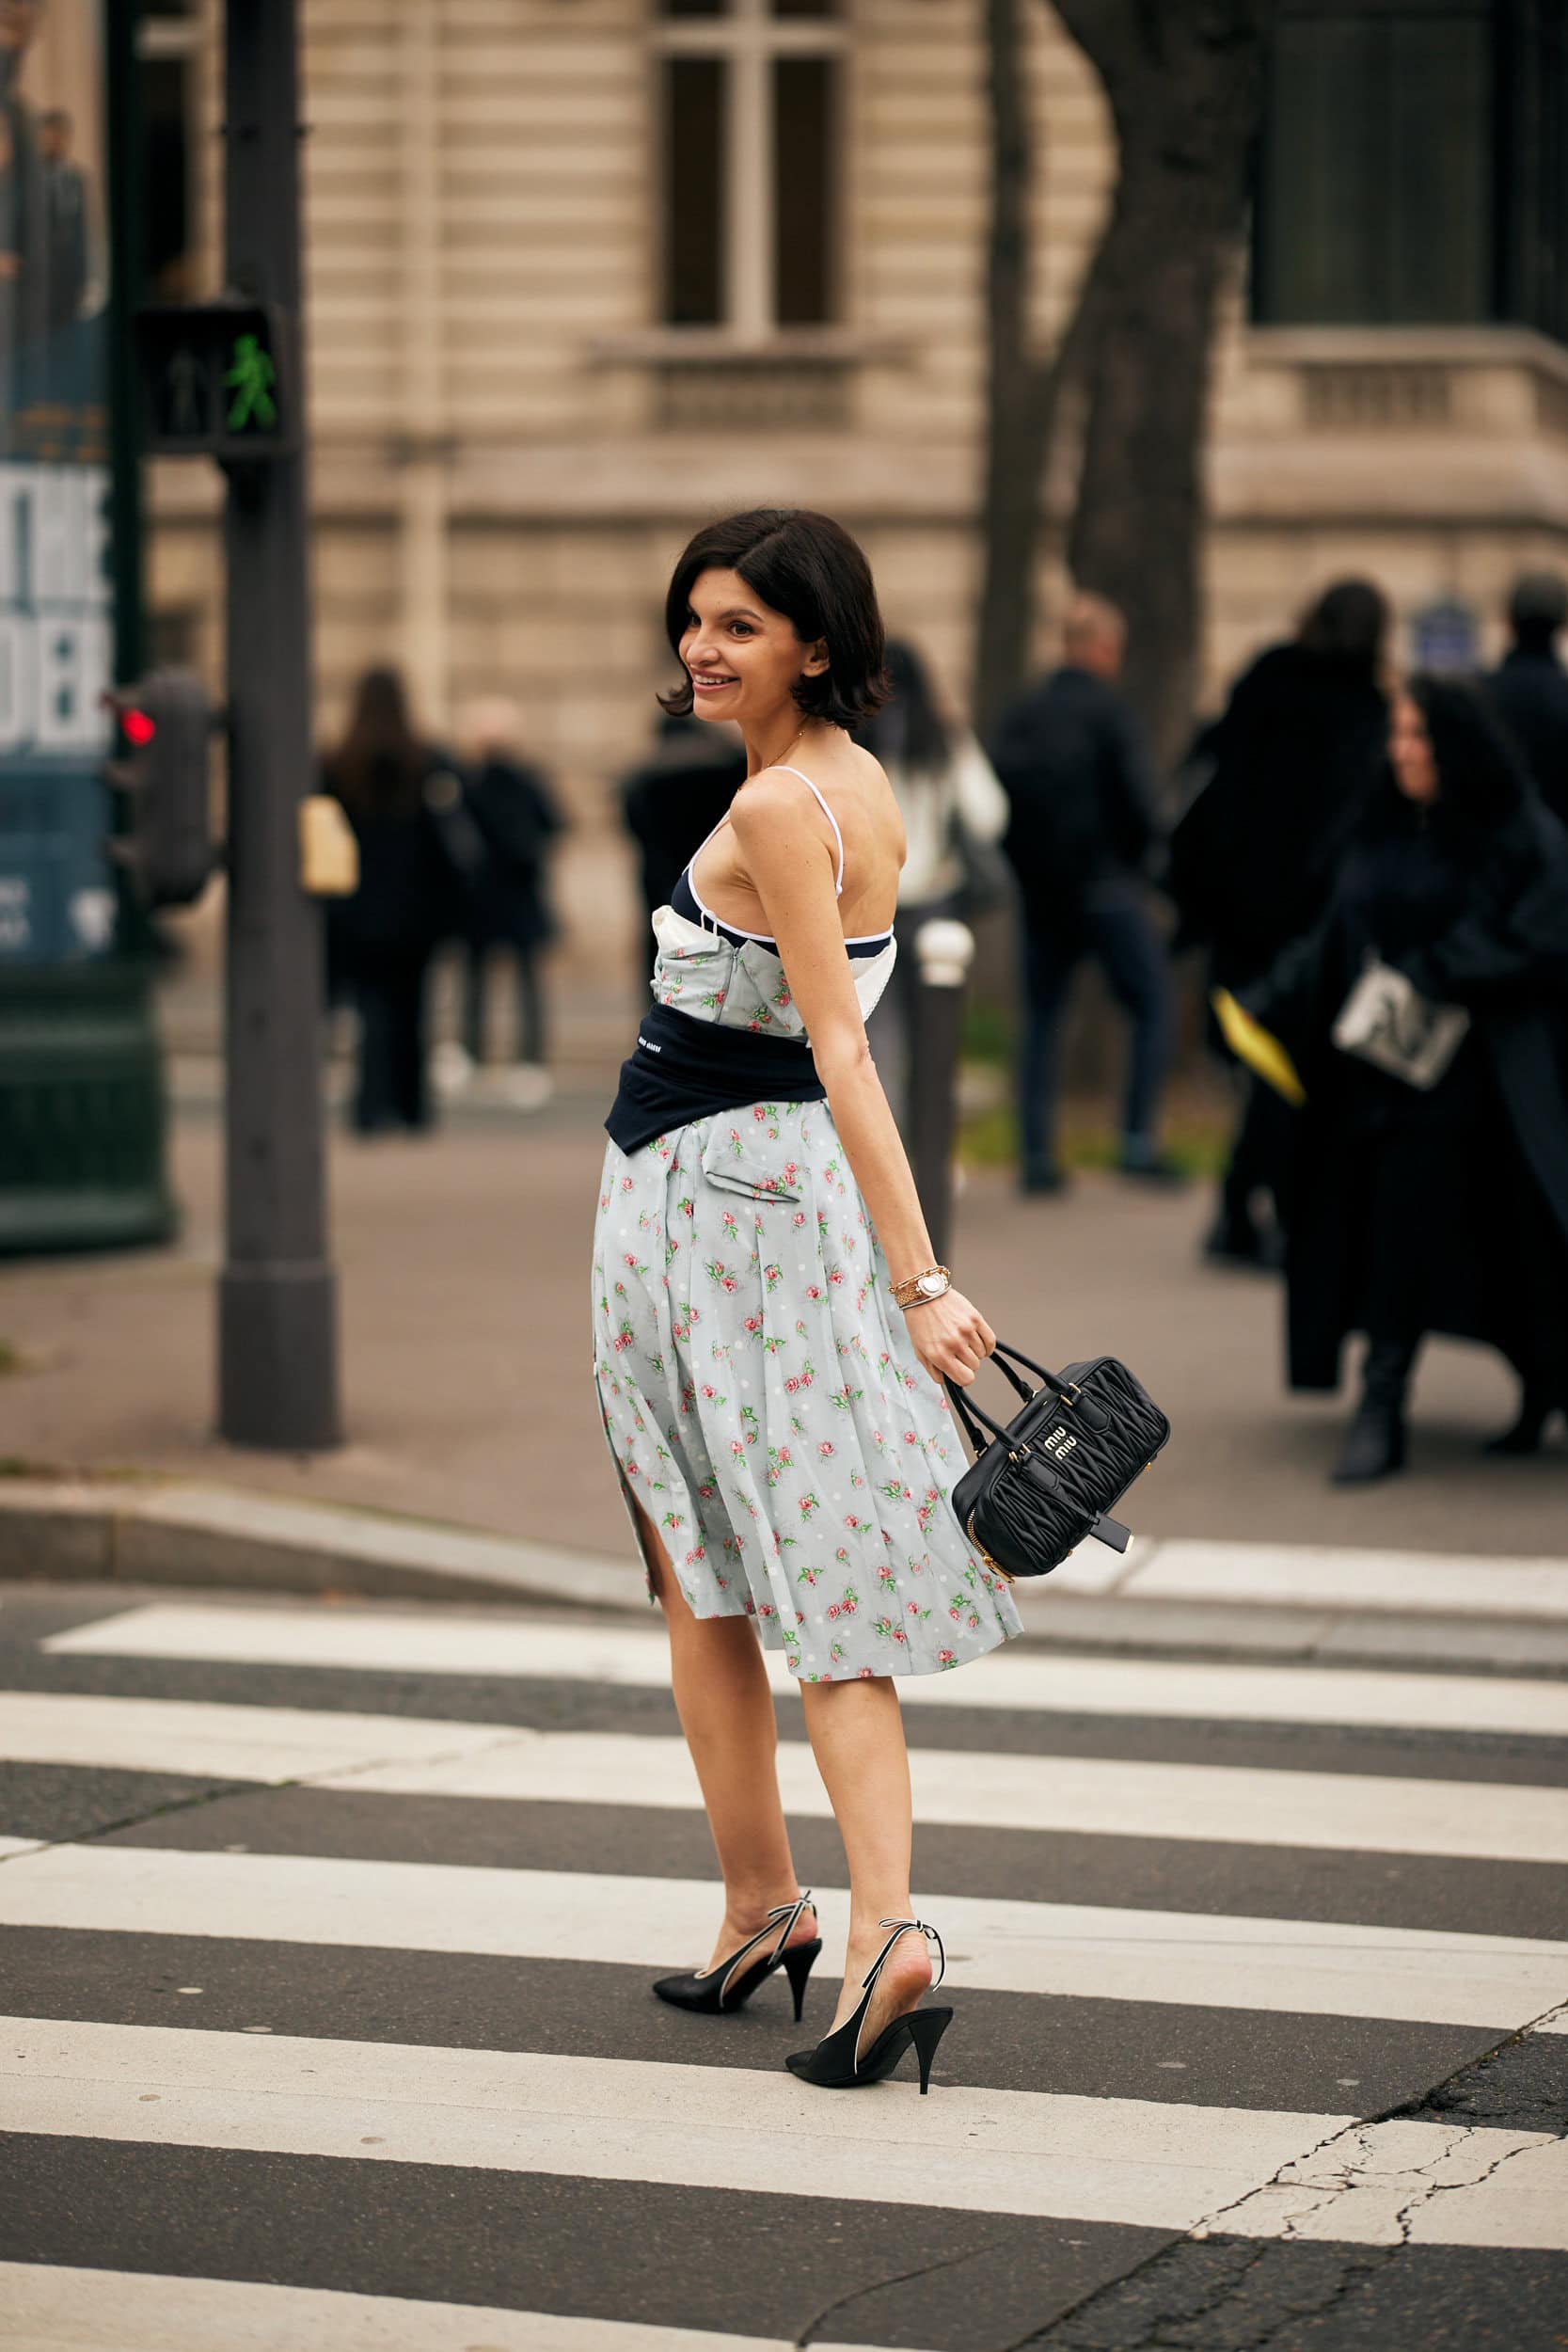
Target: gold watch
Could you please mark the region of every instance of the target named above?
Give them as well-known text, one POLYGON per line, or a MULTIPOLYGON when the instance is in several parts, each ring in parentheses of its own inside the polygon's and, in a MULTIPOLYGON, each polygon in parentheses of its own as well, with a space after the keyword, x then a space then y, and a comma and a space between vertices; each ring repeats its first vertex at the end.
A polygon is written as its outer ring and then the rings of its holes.
POLYGON ((936 1264, 892 1285, 893 1295, 896 1304, 907 1312, 910 1309, 933 1300, 946 1294, 953 1285, 949 1270, 945 1265, 936 1264))

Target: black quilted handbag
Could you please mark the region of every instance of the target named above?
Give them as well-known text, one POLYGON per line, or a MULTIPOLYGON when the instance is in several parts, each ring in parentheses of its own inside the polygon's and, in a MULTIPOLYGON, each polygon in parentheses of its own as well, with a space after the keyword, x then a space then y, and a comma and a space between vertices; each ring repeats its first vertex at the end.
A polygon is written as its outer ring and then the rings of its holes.
POLYGON ((953 1406, 976 1456, 952 1491, 951 1504, 974 1548, 1008 1580, 1048 1574, 1089 1535, 1121 1552, 1131 1543, 1131 1531, 1107 1515, 1133 1481, 1152 1461, 1170 1437, 1169 1422, 1124 1363, 1109 1356, 1071 1364, 1058 1375, 998 1342, 993 1359, 1024 1403, 1005 1428, 993 1421, 950 1380, 946 1384, 953 1406), (1024 1365, 1042 1384, 1032 1390, 1011 1366, 1024 1365))

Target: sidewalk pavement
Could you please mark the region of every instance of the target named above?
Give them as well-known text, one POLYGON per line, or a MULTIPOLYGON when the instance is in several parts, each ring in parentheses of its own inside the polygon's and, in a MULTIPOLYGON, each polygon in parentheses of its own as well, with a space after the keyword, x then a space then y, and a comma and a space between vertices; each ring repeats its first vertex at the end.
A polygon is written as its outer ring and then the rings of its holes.
MULTIPOLYGON (((27 1572, 16 1546, 36 1502, 30 1473, 97 1480, 115 1473, 116 1510, 87 1499, 70 1507, 86 1548, 79 1572, 156 1579, 185 1535, 179 1579, 230 1524, 241 1488, 280 1502, 352 1506, 333 1520, 339 1541, 294 1523, 276 1543, 258 1527, 249 1567, 238 1572, 263 1582, 260 1558, 304 1552, 325 1562, 304 1579, 367 1589, 352 1565, 375 1551, 360 1514, 394 1515, 511 1541, 498 1551, 464 1553, 459 1539, 425 1525, 378 1541, 395 1555, 376 1590, 542 1590, 558 1602, 637 1599, 638 1576, 589 1378, 586 1264, 603 1136, 580 1096, 511 1124, 493 1122, 407 1141, 336 1138, 332 1149, 350 1442, 339 1453, 306 1459, 230 1450, 210 1437, 220 1131, 199 1117, 180 1120, 173 1139, 177 1186, 187 1210, 186 1236, 175 1249, 107 1258, 18 1262, 0 1269, 0 1335, 16 1367, 0 1379, 1 1440, 12 1503, 6 1574, 27 1572), (217 1500, 164 1498, 156 1511, 143 1484, 170 1479, 217 1500), (420 1563, 454 1539, 446 1571, 420 1563)), ((1205 1608, 1285 1610, 1303 1639, 1330 1638, 1340 1614, 1387 1610, 1418 1590, 1424 1571, 1407 1566, 1386 1591, 1368 1580, 1372 1552, 1442 1557, 1428 1578, 1437 1615, 1568 1629, 1568 1484, 1560 1447, 1531 1462, 1483 1458, 1478 1441, 1510 1417, 1513 1383, 1491 1356, 1444 1342, 1429 1346, 1417 1387, 1412 1470, 1370 1490, 1332 1490, 1325 1482, 1345 1405, 1283 1391, 1276 1282, 1207 1268, 1196 1254, 1209 1204, 1201 1191, 1144 1192, 1114 1177, 1084 1177, 1067 1197, 1022 1201, 1001 1173, 972 1176, 949 1252, 958 1276, 1002 1333, 1045 1361, 1112 1352, 1127 1358, 1170 1413, 1174 1438, 1129 1499, 1127 1515, 1144 1541, 1126 1563, 1094 1546, 1050 1583, 1055 1629, 1067 1630, 1067 1605, 1102 1613, 1133 1598, 1198 1630, 1205 1608)))

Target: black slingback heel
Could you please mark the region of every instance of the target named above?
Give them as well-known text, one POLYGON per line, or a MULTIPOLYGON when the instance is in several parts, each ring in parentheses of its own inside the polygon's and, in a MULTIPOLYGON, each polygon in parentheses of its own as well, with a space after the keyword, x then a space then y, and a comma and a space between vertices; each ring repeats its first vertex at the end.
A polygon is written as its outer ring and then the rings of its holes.
POLYGON ((909 2047, 914 2047, 920 2073, 920 2093, 927 2096, 933 2058, 954 2012, 947 2007, 911 2010, 890 2021, 863 2058, 859 2049, 860 2035, 874 1990, 888 1956, 904 1934, 915 1931, 936 1945, 939 1960, 938 1986, 944 1976, 945 1957, 939 1931, 918 1920, 882 1919, 879 1926, 893 1931, 863 1982, 863 1996, 853 2014, 811 2051, 792 2054, 784 2061, 792 2074, 820 2088, 848 2088, 879 2081, 893 2072, 909 2047))
POLYGON ((724 1961, 707 1970, 671 1976, 653 1983, 654 1994, 667 2003, 695 2013, 718 2014, 737 2011, 757 1987, 782 1965, 791 1986, 796 2022, 800 2021, 809 1974, 822 1947, 819 1937, 791 1946, 787 1942, 803 1911, 812 1905, 810 1889, 794 1902, 770 1909, 763 1929, 724 1961), (778 1935, 771 1953, 753 1959, 758 1947, 774 1936, 778 1935))

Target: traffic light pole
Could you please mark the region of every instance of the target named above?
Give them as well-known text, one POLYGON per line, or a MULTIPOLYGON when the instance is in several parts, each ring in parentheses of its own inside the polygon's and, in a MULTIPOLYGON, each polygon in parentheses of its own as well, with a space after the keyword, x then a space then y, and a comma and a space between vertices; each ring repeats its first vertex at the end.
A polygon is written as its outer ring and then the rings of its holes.
MULTIPOLYGON (((327 1255, 320 1039, 324 1005, 321 909, 301 888, 298 804, 313 784, 306 458, 303 426, 293 453, 229 464, 227 506, 229 739, 226 1260, 219 1289, 219 1431, 235 1444, 309 1452, 341 1443, 335 1273, 327 1255)), ((296 0, 228 0, 226 86, 226 244, 228 286, 277 308, 291 337, 293 380, 303 397, 296 0)))

